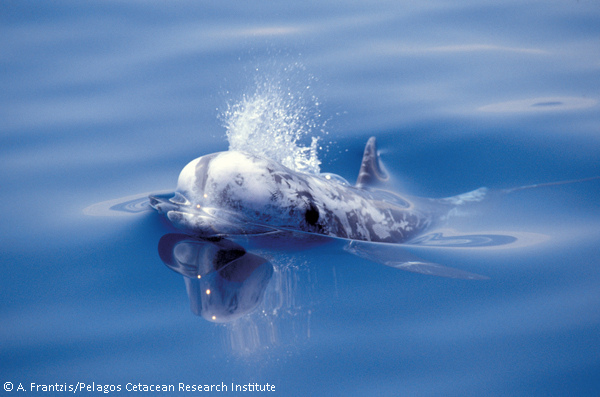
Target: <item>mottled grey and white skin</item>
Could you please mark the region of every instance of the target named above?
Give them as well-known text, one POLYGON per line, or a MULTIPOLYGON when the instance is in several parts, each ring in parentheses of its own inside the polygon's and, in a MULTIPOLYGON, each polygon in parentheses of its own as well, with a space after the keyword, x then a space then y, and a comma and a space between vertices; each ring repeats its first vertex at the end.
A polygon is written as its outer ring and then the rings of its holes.
POLYGON ((402 243, 420 234, 455 205, 465 201, 478 201, 485 192, 477 191, 449 199, 435 200, 423 199, 417 203, 414 199, 404 198, 375 187, 387 178, 380 168, 374 136, 367 143, 356 185, 352 186, 340 177, 332 174, 308 174, 291 170, 274 161, 239 151, 230 151, 206 155, 192 161, 181 171, 175 195, 171 198, 151 197, 151 205, 166 216, 177 227, 203 237, 266 233, 273 231, 296 231, 362 241, 393 243, 402 243))

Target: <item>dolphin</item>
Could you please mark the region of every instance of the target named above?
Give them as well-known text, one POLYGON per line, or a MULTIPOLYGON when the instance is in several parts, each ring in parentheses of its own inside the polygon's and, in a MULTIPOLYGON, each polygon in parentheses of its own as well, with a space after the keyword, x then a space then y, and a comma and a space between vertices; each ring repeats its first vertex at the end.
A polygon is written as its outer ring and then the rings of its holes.
POLYGON ((452 207, 467 201, 479 201, 485 196, 485 189, 446 199, 439 200, 404 197, 378 187, 388 179, 380 163, 375 136, 367 141, 356 184, 352 185, 338 175, 326 173, 322 174, 310 174, 292 170, 272 160, 241 151, 229 151, 205 155, 190 162, 181 171, 175 193, 172 197, 150 196, 150 205, 168 218, 172 225, 203 238, 246 234, 259 234, 277 231, 301 232, 359 241, 396 244, 403 243, 421 234, 442 219, 452 207))
MULTIPOLYGON (((356 183, 352 185, 340 176, 330 173, 314 174, 295 171, 267 158, 241 151, 227 151, 205 155, 190 162, 181 170, 175 193, 149 196, 149 205, 165 216, 176 227, 198 238, 208 239, 288 233, 298 236, 321 236, 346 241, 344 249, 353 254, 382 264, 415 272, 454 278, 480 279, 486 277, 428 262, 397 248, 420 237, 420 245, 451 245, 456 241, 437 235, 423 237, 424 233, 446 219, 458 207, 467 203, 480 201, 486 196, 487 188, 481 188, 461 195, 440 199, 401 196, 383 188, 389 178, 380 161, 375 137, 371 137, 366 145, 356 183)), ((508 236, 498 239, 492 236, 462 236, 460 244, 467 246, 503 245, 514 241, 508 236)))

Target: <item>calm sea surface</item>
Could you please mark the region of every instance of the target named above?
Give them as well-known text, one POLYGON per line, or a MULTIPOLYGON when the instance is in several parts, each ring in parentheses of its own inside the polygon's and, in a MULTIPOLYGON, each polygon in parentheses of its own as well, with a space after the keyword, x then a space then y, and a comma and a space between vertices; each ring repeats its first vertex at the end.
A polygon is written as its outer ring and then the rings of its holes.
POLYGON ((161 260, 180 236, 155 213, 116 217, 86 216, 82 210, 95 203, 141 193, 174 189, 180 169, 196 157, 229 148, 225 126, 229 109, 269 85, 288 97, 288 103, 307 137, 319 137, 321 169, 355 181, 366 139, 375 135, 395 190, 425 197, 448 197, 485 186, 496 191, 527 185, 591 178, 600 175, 600 2, 582 1, 435 2, 391 1, 359 2, 323 1, 285 2, 140 2, 21 1, 0 3, 0 203, 4 212, 0 226, 0 383, 9 396, 21 385, 31 394, 31 384, 120 388, 123 394, 132 385, 226 385, 274 385, 276 395, 537 396, 597 396, 600 386, 600 179, 502 193, 451 225, 456 230, 525 235, 527 244, 505 249, 413 249, 422 258, 491 277, 482 281, 456 280, 409 273, 352 256, 336 245, 297 244, 284 251, 263 245, 252 252, 268 260, 246 287, 257 304, 241 305, 237 317, 220 324, 193 313, 205 288, 228 292, 225 280, 187 281, 161 260))

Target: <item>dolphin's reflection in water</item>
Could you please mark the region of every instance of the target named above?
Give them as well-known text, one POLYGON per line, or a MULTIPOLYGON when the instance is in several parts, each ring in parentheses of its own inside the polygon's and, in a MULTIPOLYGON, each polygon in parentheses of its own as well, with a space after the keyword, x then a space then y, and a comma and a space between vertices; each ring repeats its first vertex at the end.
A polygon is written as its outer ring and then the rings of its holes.
MULTIPOLYGON (((229 323, 253 312, 260 304, 263 299, 267 287, 274 275, 277 280, 275 289, 280 291, 282 284, 294 285, 294 288, 287 288, 286 292, 290 297, 291 302, 298 293, 297 274, 288 274, 294 268, 293 263, 298 254, 286 255, 279 250, 277 260, 279 266, 274 267, 271 260, 246 251, 244 247, 226 238, 201 239, 183 234, 167 234, 162 237, 159 243, 159 255, 166 265, 183 276, 193 312, 211 322, 229 323), (283 276, 292 278, 292 281, 282 279, 283 276)), ((488 279, 484 276, 427 262, 404 248, 493 249, 536 243, 543 240, 544 236, 531 233, 513 233, 463 234, 447 231, 431 233, 421 236, 402 246, 390 244, 332 239, 328 242, 340 244, 345 251, 371 261, 406 270, 424 273, 435 266, 435 275, 452 278, 475 279, 488 279), (426 270, 419 268, 425 265, 426 270)), ((273 304, 273 311, 277 312, 282 304, 273 304)), ((271 257, 272 253, 265 253, 265 255, 271 257)), ((320 244, 317 239, 313 244, 320 244)))
MULTIPOLYGON (((226 239, 199 239, 183 234, 172 233, 165 235, 160 239, 158 249, 161 260, 170 268, 183 276, 192 312, 211 322, 224 324, 227 331, 227 344, 237 353, 251 353, 261 348, 281 344, 282 340, 295 341, 300 337, 306 337, 310 335, 309 325, 311 309, 297 299, 298 289, 312 288, 308 268, 300 265, 292 258, 286 258, 282 264, 279 259, 276 267, 266 258, 247 252, 241 245, 226 239)), ((310 293, 302 296, 310 298, 310 293)))
POLYGON ((158 249, 161 260, 170 268, 183 276, 192 312, 211 322, 224 324, 227 334, 227 342, 235 353, 252 353, 262 348, 268 348, 290 342, 295 344, 301 338, 310 337, 311 296, 314 284, 308 267, 302 259, 302 252, 319 246, 331 252, 345 251, 362 258, 396 268, 421 273, 433 269, 436 276, 477 280, 483 280, 489 277, 428 262, 411 252, 411 248, 473 251, 523 247, 543 241, 545 236, 533 233, 497 232, 466 234, 450 230, 439 230, 414 239, 403 245, 318 238, 304 235, 302 241, 274 235, 265 237, 266 246, 259 244, 251 244, 252 254, 236 242, 223 238, 202 239, 184 234, 166 234, 160 240, 158 249), (293 246, 295 241, 302 246, 293 246))
POLYGON ((167 234, 160 239, 159 246, 159 254, 163 262, 173 270, 183 275, 192 312, 212 322, 230 322, 255 310, 263 299, 266 287, 273 274, 273 266, 265 259, 245 251, 243 247, 231 241, 225 239, 217 240, 199 240, 183 234, 167 234))

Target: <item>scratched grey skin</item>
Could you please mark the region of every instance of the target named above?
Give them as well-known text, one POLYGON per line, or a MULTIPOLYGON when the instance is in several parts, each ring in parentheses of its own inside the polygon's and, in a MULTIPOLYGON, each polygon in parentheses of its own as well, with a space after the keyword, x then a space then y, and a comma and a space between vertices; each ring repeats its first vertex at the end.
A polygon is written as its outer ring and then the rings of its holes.
POLYGON ((360 241, 388 243, 403 243, 427 230, 453 208, 469 201, 480 201, 485 195, 485 188, 455 197, 437 200, 403 197, 378 188, 388 178, 381 170, 376 149, 376 142, 374 136, 367 143, 356 184, 353 186, 335 174, 310 174, 294 171, 268 159, 238 151, 229 151, 206 155, 192 161, 181 172, 175 194, 166 200, 164 196, 150 196, 150 205, 164 215, 177 227, 203 237, 210 237, 243 234, 255 234, 281 230, 297 231, 360 241))

